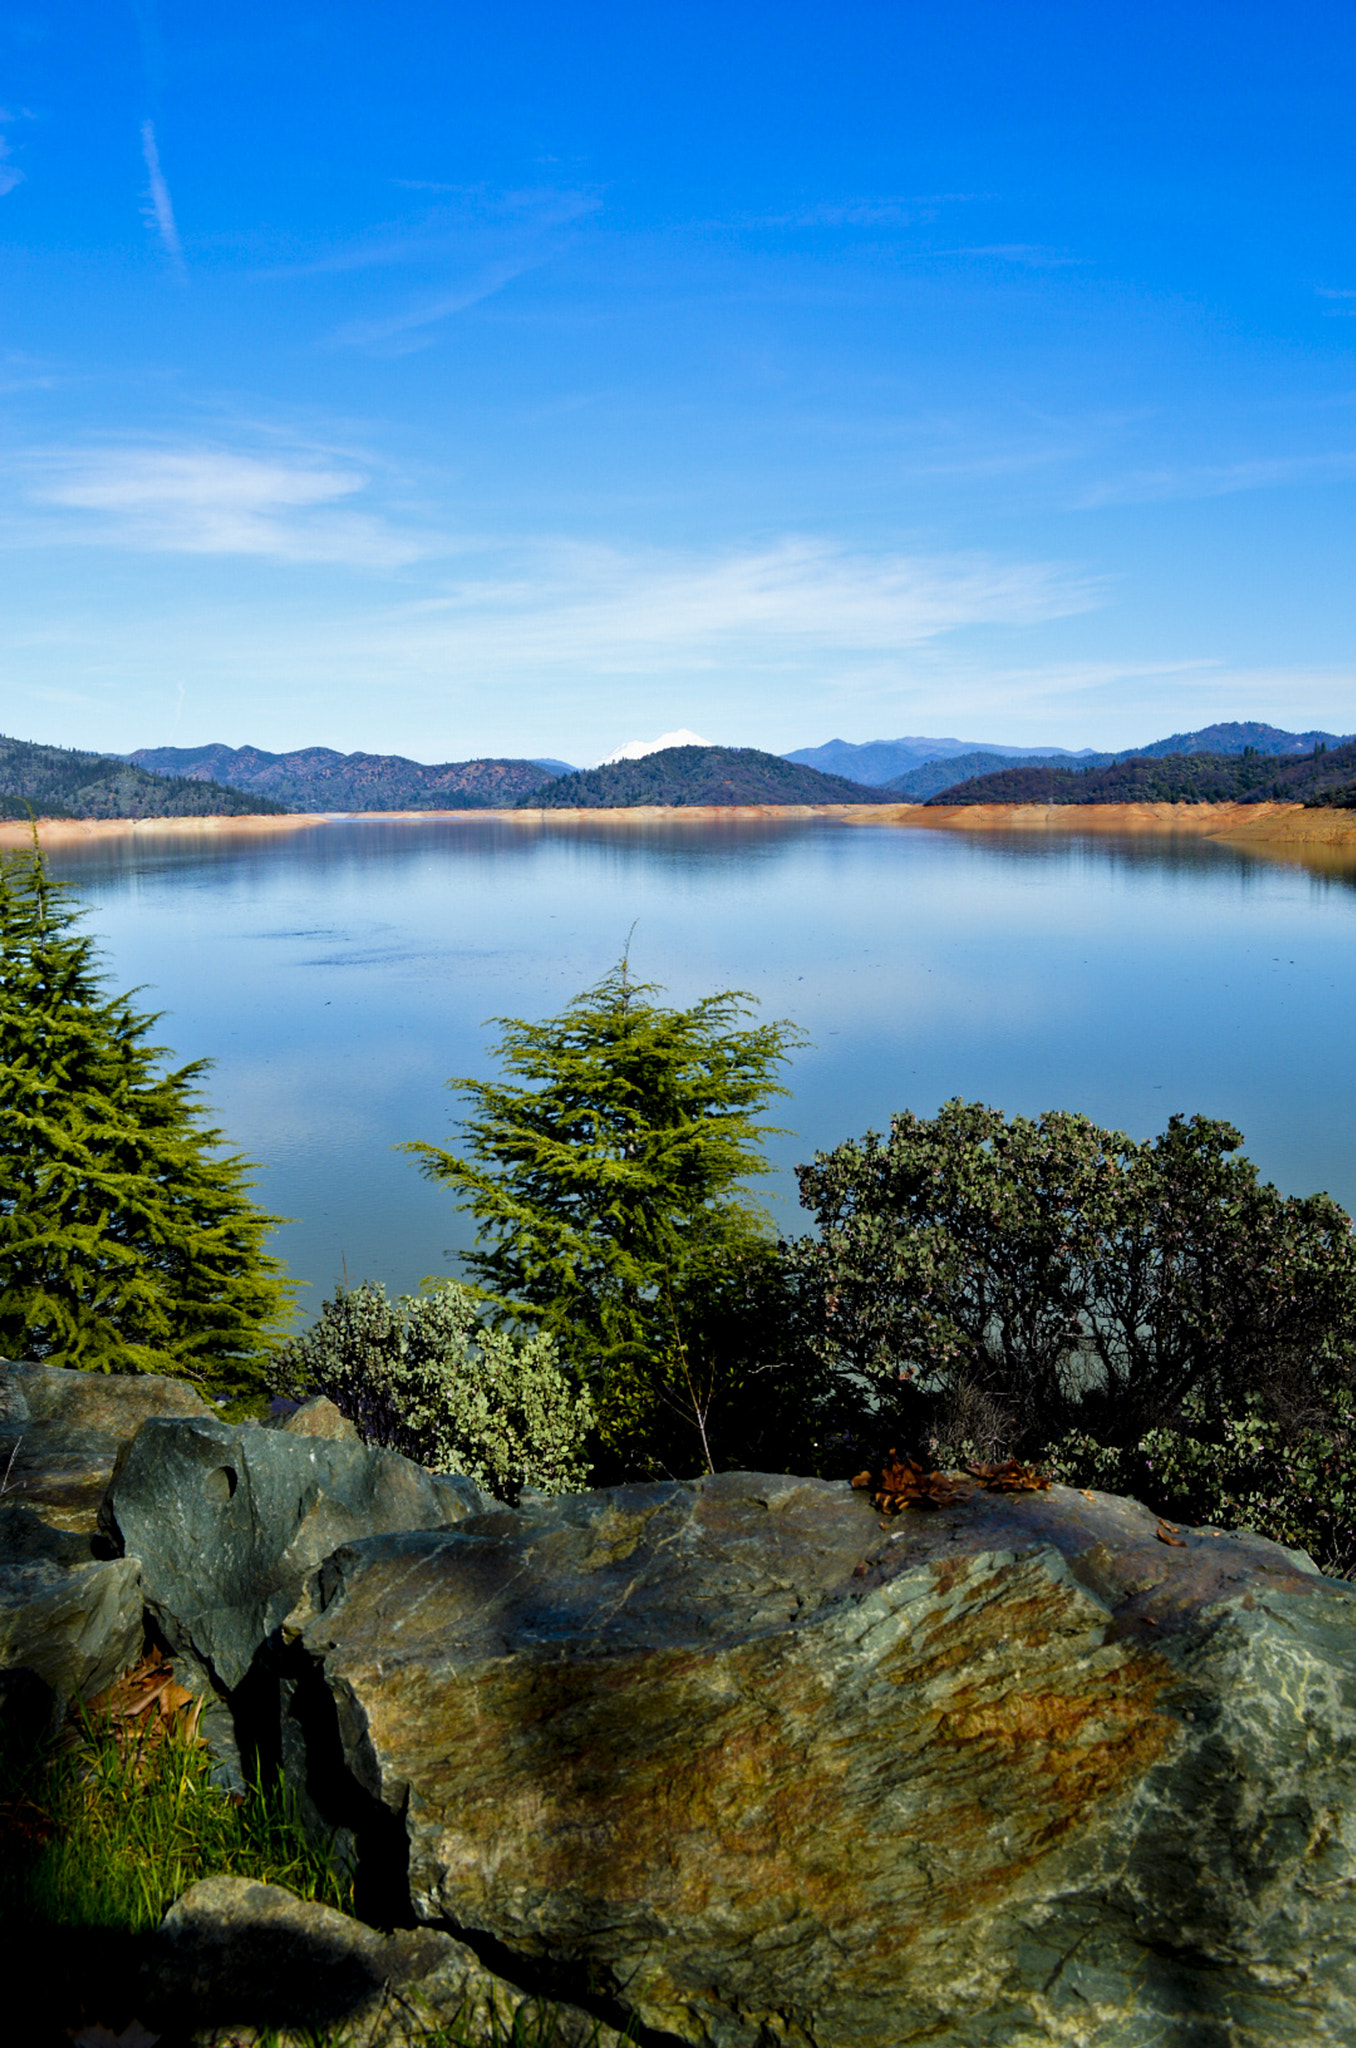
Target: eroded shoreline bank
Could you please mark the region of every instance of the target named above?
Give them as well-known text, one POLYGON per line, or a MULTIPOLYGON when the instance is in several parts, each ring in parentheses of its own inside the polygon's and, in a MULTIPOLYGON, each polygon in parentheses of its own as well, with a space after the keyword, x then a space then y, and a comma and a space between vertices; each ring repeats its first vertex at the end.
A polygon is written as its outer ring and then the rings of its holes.
MULTIPOLYGON (((818 819, 849 824, 989 833, 1047 833, 1215 838, 1277 853, 1323 848, 1356 856, 1356 812, 1272 802, 1257 804, 960 805, 882 804, 877 805, 628 807, 624 809, 537 809, 429 810, 102 820, 37 819, 39 843, 52 848, 128 838, 211 839, 267 838, 339 824, 456 822, 473 828, 482 821, 538 827, 559 822, 608 826, 818 819)), ((28 821, 0 820, 0 848, 26 844, 31 830, 28 821)))

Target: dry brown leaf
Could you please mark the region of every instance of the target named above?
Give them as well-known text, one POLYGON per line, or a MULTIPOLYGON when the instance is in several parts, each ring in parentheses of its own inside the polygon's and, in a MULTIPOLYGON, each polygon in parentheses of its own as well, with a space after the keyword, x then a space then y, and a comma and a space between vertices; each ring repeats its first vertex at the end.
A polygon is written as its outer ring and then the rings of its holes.
POLYGON ((1158 1540, 1173 1547, 1188 1547, 1184 1539, 1179 1535, 1175 1533, 1171 1526, 1160 1521, 1157 1528, 1156 1533, 1158 1540))
POLYGON ((1096 1496, 1093 1491, 1086 1489, 1079 1489, 1083 1497, 1090 1502, 1095 1502, 1096 1496))
POLYGON ((1051 1484, 1050 1478, 1033 1466, 1013 1459, 992 1463, 967 1465, 966 1470, 990 1492, 1022 1492, 1048 1490, 1051 1484))
POLYGON ((967 1499, 972 1489, 963 1475, 934 1470, 908 1455, 902 1456, 893 1447, 874 1469, 859 1475, 853 1486, 869 1487, 872 1504, 885 1516, 894 1516, 908 1509, 934 1510, 967 1499))
POLYGON ((179 1683, 170 1663, 161 1651, 150 1651, 140 1662, 87 1704, 83 1720, 69 1725, 65 1740, 77 1746, 83 1738, 85 1725, 104 1725, 125 1755, 132 1750, 141 1755, 174 1731, 186 1735, 190 1741, 198 1741, 204 1701, 179 1683))

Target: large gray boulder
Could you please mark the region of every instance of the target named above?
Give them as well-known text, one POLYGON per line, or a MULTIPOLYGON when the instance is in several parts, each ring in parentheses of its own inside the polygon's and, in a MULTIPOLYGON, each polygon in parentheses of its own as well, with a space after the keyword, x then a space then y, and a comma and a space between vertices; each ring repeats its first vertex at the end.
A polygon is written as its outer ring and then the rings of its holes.
POLYGON ((115 1375, 66 1369, 28 1362, 0 1363, 0 1476, 8 1472, 4 1499, 29 1506, 54 1527, 94 1535, 99 1507, 119 1452, 147 1419, 214 1415, 204 1399, 186 1382, 152 1375, 115 1375))
POLYGON ((133 1557, 110 1558, 95 1539, 97 1511, 120 1452, 149 1417, 210 1415, 202 1398, 184 1382, 153 1376, 114 1376, 19 1362, 0 1364, 0 1698, 8 1698, 33 1679, 45 1688, 51 1712, 100 1691, 134 1661, 142 1648, 143 1624, 139 1566, 133 1557))
POLYGON ((389 1450, 219 1420, 148 1420, 121 1456, 101 1512, 101 1526, 111 1546, 140 1561, 145 1604, 174 1655, 196 1662, 216 1690, 230 1693, 244 1681, 257 1652, 286 1615, 308 1574, 336 1547, 360 1537, 391 1531, 441 1531, 487 1506, 482 1496, 465 1478, 429 1472, 389 1450))
POLYGON ((426 1533, 383 1536, 340 1548, 315 1572, 284 1631, 308 1680, 292 1693, 312 1796, 356 1802, 407 1837, 409 1893, 419 1919, 494 1948, 509 1973, 550 1960, 569 1982, 607 1989, 647 2027, 710 2047, 1031 2048, 1274 2048, 1356 2040, 1356 1587, 1321 1578, 1303 1556, 1250 1536, 1164 1529, 1137 1503, 1067 1491, 971 1497, 886 1523, 847 1485, 738 1474, 577 1496, 426 1533))
POLYGON ((18 1673, 28 1673, 51 1693, 54 1713, 76 1698, 95 1695, 135 1661, 143 1645, 143 1623, 139 1565, 135 1559, 95 1560, 87 1536, 49 1526, 31 1507, 0 1505, 0 1698, 10 1690, 18 1673))
POLYGON ((345 2048, 425 2048, 438 2029, 449 2029, 457 2042, 500 2044, 548 2037, 553 2048, 622 2048, 617 2034, 591 2014, 571 2005, 551 2005, 549 2021, 536 1997, 494 1975, 466 1945, 439 1931, 423 1928, 382 1933, 325 1906, 302 1900, 283 1887, 220 1875, 197 1883, 174 1904, 155 1935, 144 1972, 139 2012, 156 2027, 229 2048, 264 2031, 283 2048, 310 2048, 318 2032, 335 2029, 345 2048))

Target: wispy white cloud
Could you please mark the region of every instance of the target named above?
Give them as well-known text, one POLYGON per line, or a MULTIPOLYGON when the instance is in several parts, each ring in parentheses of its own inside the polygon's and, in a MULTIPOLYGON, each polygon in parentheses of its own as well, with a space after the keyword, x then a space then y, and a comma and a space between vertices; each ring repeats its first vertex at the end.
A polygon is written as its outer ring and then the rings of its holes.
MULTIPOLYGON (((7 138, 0 133, 0 196, 7 195, 25 180, 26 174, 12 160, 13 150, 7 138)), ((0 129, 20 118, 29 118, 23 113, 17 114, 7 108, 0 108, 0 129)))
POLYGON ((1170 466, 1132 471, 1091 484, 1077 501, 1084 508, 1185 499, 1210 498, 1254 490, 1325 481, 1340 481, 1356 475, 1356 451, 1337 450, 1308 454, 1246 459, 1228 463, 1170 466))
POLYGON ((760 216, 751 224, 769 227, 809 228, 909 226, 932 221, 944 207, 974 202, 992 195, 966 192, 946 192, 934 194, 890 196, 867 196, 815 202, 784 212, 760 216))
MULTIPOLYGON (((41 451, 26 460, 27 502, 4 536, 16 547, 73 544, 161 556, 236 556, 290 566, 340 566, 381 577, 399 572, 405 591, 391 598, 351 596, 344 606, 345 663, 367 662, 372 672, 468 677, 604 698, 619 687, 638 691, 625 723, 640 722, 648 678, 656 690, 654 730, 673 721, 660 704, 670 678, 685 677, 693 722, 722 718, 721 677, 743 677, 750 687, 874 687, 873 679, 898 678, 915 656, 973 627, 1029 627, 1089 610, 1102 598, 1099 583, 1064 564, 984 554, 861 549, 803 533, 702 549, 612 546, 550 536, 507 537, 417 527, 401 511, 385 509, 368 465, 344 451, 143 443, 41 451)), ((298 582, 295 600, 306 606, 319 588, 298 582)))
POLYGON ((135 446, 87 448, 35 454, 27 462, 30 503, 48 512, 48 521, 27 534, 30 543, 57 540, 119 546, 155 553, 255 556, 289 563, 344 564, 378 571, 396 568, 430 553, 429 540, 346 503, 368 487, 364 472, 337 459, 248 453, 208 446, 177 447, 135 446))
POLYGON ((143 155, 149 179, 149 199, 145 212, 148 223, 154 225, 166 252, 177 269, 183 270, 183 253, 174 215, 170 192, 161 168, 153 121, 147 119, 142 125, 141 134, 143 155))
POLYGON ((1035 269, 1049 269, 1075 266, 1084 260, 1065 251, 1038 244, 1018 243, 967 245, 925 252, 933 257, 973 257, 997 259, 1023 267, 1035 269))
POLYGON ((454 202, 427 209, 419 216, 383 222, 352 241, 308 254, 301 260, 276 262, 256 273, 262 280, 283 280, 396 268, 436 268, 490 259, 565 229, 597 212, 603 202, 595 192, 544 187, 494 193, 479 187, 444 187, 411 180, 394 180, 398 185, 445 194, 454 202))
POLYGON ((578 668, 612 674, 717 670, 731 663, 768 670, 831 654, 891 656, 962 628, 986 624, 1027 625, 1091 608, 1100 598, 1096 584, 1058 565, 1007 561, 979 555, 945 556, 856 552, 813 537, 788 537, 763 547, 696 554, 669 550, 625 551, 567 543, 542 543, 508 575, 466 575, 445 595, 423 601, 407 617, 404 632, 454 644, 461 659, 536 673, 578 668))
POLYGON ((332 337, 339 345, 365 348, 389 354, 408 353, 428 345, 433 337, 427 332, 441 321, 495 295, 515 279, 547 260, 545 255, 529 256, 523 255, 489 265, 473 279, 450 290, 430 294, 389 313, 346 323, 332 337))

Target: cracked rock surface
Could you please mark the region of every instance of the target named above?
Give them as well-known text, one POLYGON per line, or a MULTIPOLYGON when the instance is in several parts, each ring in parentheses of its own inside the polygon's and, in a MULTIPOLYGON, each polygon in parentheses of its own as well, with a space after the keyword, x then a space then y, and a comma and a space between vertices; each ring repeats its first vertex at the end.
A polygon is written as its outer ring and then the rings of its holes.
POLYGON ((418 1917, 470 1942, 606 1990, 654 2034, 717 2048, 895 2048, 926 2041, 933 2048, 1258 2048, 1356 2040, 1356 1587, 1319 1576, 1306 1558, 1258 1538, 1186 1530, 1172 1546, 1136 1502, 1072 1492, 988 1495, 881 1523, 864 1495, 828 1482, 729 1473, 697 1482, 618 1488, 341 1546, 314 1573, 284 1629, 311 1685, 304 1739, 312 1793, 337 1771, 408 1836, 410 1895, 418 1917))
POLYGON ((193 1418, 147 1420, 121 1455, 101 1511, 101 1525, 112 1546, 140 1561, 145 1604, 174 1655, 194 1660, 215 1686, 227 1693, 240 1685, 263 1643, 289 1610, 306 1577, 336 1545, 378 1532, 440 1530, 485 1507, 478 1489, 461 1476, 431 1473, 390 1450, 278 1430, 193 1418))
POLYGON ((212 1417, 214 1412, 187 1382, 151 1375, 112 1375, 19 1362, 0 1365, 0 1472, 13 1455, 5 1495, 6 1502, 27 1505, 53 1527, 94 1535, 98 1510, 120 1450, 151 1417, 212 1417))
POLYGON ((29 1673, 51 1694, 54 1713, 71 1700, 96 1694, 134 1660, 143 1642, 140 1574, 136 1559, 101 1556, 94 1541, 98 1509, 120 1450, 150 1416, 208 1416, 211 1411, 187 1383, 156 1377, 115 1377, 24 1362, 0 1363, 0 1692, 20 1673, 29 1673))

